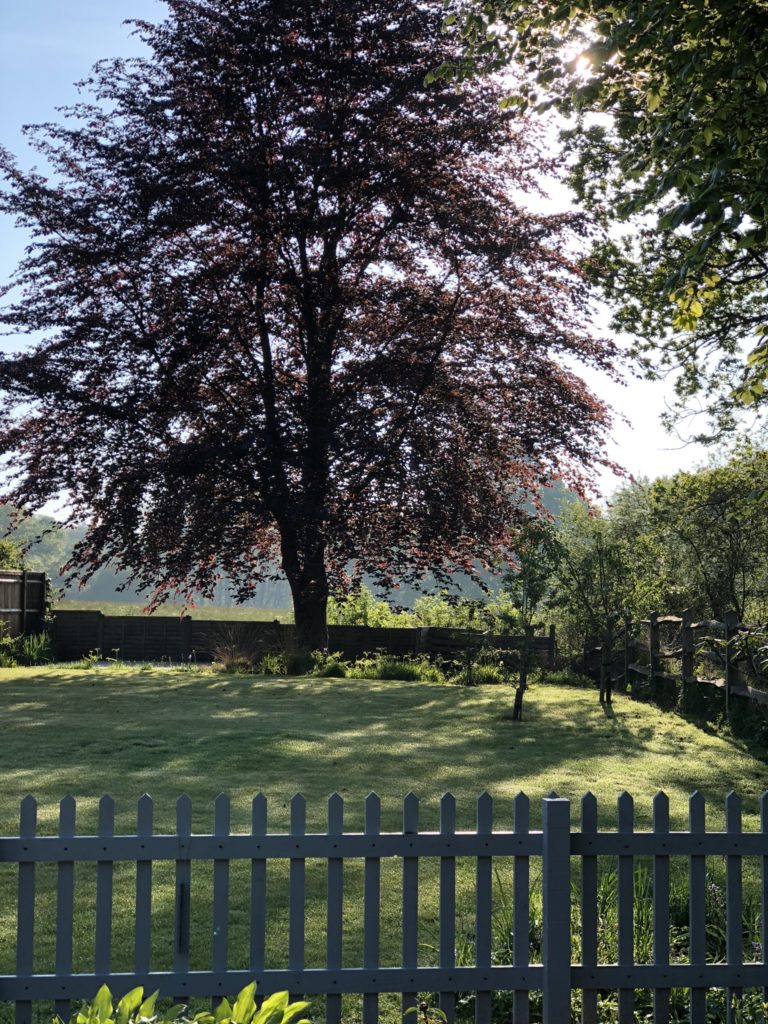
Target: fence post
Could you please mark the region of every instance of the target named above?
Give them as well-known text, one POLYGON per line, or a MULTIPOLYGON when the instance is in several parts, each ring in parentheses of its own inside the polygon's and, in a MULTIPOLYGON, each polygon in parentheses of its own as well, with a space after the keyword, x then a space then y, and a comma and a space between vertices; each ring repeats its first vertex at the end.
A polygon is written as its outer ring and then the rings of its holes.
POLYGON ((690 692, 689 688, 694 680, 694 638, 692 625, 693 617, 690 609, 685 609, 682 613, 681 640, 682 658, 682 665, 681 669, 682 679, 683 704, 687 709, 690 692))
POLYGON ((26 570, 23 570, 21 580, 21 634, 26 636, 27 628, 28 582, 28 574, 26 570))
POLYGON ((734 686, 736 673, 732 655, 733 640, 738 631, 738 614, 734 611, 727 611, 724 616, 726 641, 725 658, 725 696, 726 718, 730 719, 730 699, 734 686))
POLYGON ((549 667, 553 669, 556 667, 556 628, 554 624, 550 624, 549 629, 548 654, 549 667))
POLYGON ((570 899, 571 889, 570 866, 570 802, 554 795, 543 800, 543 1024, 562 1024, 570 1019, 571 979, 571 932, 570 899))
POLYGON ((624 618, 623 663, 623 687, 625 692, 628 691, 630 683, 630 669, 632 649, 631 635, 632 623, 631 615, 625 611, 624 618))
POLYGON ((649 679, 650 687, 650 695, 652 699, 656 697, 656 679, 659 672, 660 658, 659 659, 660 645, 660 631, 658 623, 658 612, 650 612, 649 621, 649 659, 650 675, 649 679))

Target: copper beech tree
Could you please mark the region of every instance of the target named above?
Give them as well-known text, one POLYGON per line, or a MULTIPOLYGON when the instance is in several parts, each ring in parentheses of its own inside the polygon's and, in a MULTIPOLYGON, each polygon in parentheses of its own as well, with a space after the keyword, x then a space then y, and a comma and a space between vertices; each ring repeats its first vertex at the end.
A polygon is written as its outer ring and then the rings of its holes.
POLYGON ((88 527, 68 569, 80 579, 112 561, 157 603, 170 594, 209 593, 224 572, 242 601, 258 582, 282 570, 291 586, 299 644, 307 649, 325 645, 327 596, 348 586, 350 571, 366 572, 379 586, 482 566, 503 547, 530 497, 555 474, 579 486, 600 461, 608 414, 577 373, 579 363, 609 369, 615 352, 584 329, 589 299, 572 259, 581 226, 572 216, 536 216, 519 203, 545 164, 526 123, 502 111, 494 84, 424 86, 425 75, 454 45, 441 33, 442 3, 407 1, 170 0, 167 21, 137 24, 150 56, 99 63, 82 86, 84 99, 57 122, 28 130, 47 165, 45 173, 20 170, 7 152, 1 158, 7 184, 2 204, 31 235, 31 245, 6 294, 3 320, 12 333, 34 332, 34 341, 0 362, 4 399, 0 432, 7 499, 29 512, 62 494, 71 521, 88 527))

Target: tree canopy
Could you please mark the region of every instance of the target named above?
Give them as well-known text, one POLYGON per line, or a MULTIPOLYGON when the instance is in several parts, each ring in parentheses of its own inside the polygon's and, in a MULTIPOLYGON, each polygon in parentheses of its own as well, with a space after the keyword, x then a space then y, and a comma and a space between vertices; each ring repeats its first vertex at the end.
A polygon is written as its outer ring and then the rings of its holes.
POLYGON ((0 361, 0 447, 10 479, 6 497, 31 512, 59 493, 69 502, 70 522, 87 526, 69 567, 83 578, 110 561, 158 600, 192 588, 208 595, 225 572, 242 598, 281 568, 290 583, 300 644, 324 647, 327 594, 345 590, 350 564, 383 587, 430 571, 446 583, 456 566, 470 572, 494 557, 541 484, 559 475, 578 488, 599 462, 609 415, 573 369, 580 363, 610 369, 615 350, 583 329, 588 289, 575 260, 583 219, 532 215, 519 201, 541 160, 532 128, 499 108, 500 90, 491 83, 425 88, 424 79, 435 58, 457 57, 456 44, 441 34, 442 5, 435 3, 278 3, 265 0, 170 0, 167 21, 137 26, 151 52, 149 58, 101 62, 83 85, 84 99, 59 122, 30 129, 30 138, 52 170, 23 172, 7 152, 0 160, 8 185, 1 204, 32 236, 31 246, 13 281, 1 318, 14 332, 41 332, 43 339, 0 361))
POLYGON ((541 0, 467 0, 447 20, 458 23, 466 48, 463 60, 440 69, 466 76, 511 65, 518 70, 512 103, 541 110, 553 107, 576 120, 567 137, 573 163, 571 179, 580 200, 611 224, 634 217, 637 229, 622 242, 613 236, 595 250, 595 279, 604 285, 616 313, 615 326, 634 332, 651 371, 683 366, 677 387, 682 406, 694 395, 705 395, 717 429, 731 425, 735 406, 762 406, 768 366, 766 291, 768 277, 768 6, 761 0, 581 0, 559 4, 541 0))

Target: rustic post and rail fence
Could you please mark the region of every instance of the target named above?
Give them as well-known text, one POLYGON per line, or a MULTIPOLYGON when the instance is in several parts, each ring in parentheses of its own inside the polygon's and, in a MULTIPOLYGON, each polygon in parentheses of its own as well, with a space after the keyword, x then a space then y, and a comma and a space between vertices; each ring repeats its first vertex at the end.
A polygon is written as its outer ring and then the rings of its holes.
POLYGON ((744 699, 768 708, 768 678, 751 678, 744 664, 739 664, 734 653, 735 642, 739 634, 751 632, 755 627, 740 623, 736 612, 726 612, 723 621, 710 620, 694 621, 690 610, 680 616, 651 613, 647 619, 633 620, 628 614, 615 616, 609 623, 600 645, 584 655, 588 663, 592 657, 594 669, 599 675, 601 700, 610 701, 612 689, 630 691, 633 696, 674 701, 677 696, 690 697, 697 688, 713 688, 722 693, 726 716, 730 717, 734 699, 744 699), (699 674, 708 667, 709 674, 699 674), (716 650, 711 637, 715 637, 716 650))
POLYGON ((378 1022, 380 995, 398 992, 405 1012, 425 992, 438 993, 439 1005, 453 1021, 458 993, 473 993, 476 1024, 490 1024, 493 991, 513 992, 514 1022, 528 1021, 531 992, 542 992, 544 1024, 568 1024, 572 991, 580 991, 582 1024, 597 1024, 599 994, 617 993, 619 1024, 633 1022, 636 989, 652 990, 654 1024, 668 1024, 671 989, 689 989, 690 1024, 705 1024, 707 989, 725 989, 728 999, 748 987, 768 997, 768 792, 760 800, 760 830, 743 832, 741 800, 733 793, 725 799, 725 832, 706 831, 704 797, 691 795, 687 831, 670 831, 668 798, 661 792, 654 798, 652 830, 636 832, 633 798, 625 792, 617 802, 617 830, 599 830, 597 798, 588 793, 581 801, 581 821, 573 828, 570 802, 553 794, 543 801, 542 829, 530 829, 530 801, 522 793, 514 799, 514 827, 500 830, 489 794, 478 797, 473 831, 456 830, 456 800, 448 793, 441 799, 438 831, 419 829, 420 803, 412 793, 404 798, 401 831, 381 831, 381 800, 373 793, 366 798, 363 830, 344 831, 345 801, 336 793, 328 801, 326 831, 307 832, 305 799, 298 794, 291 800, 288 832, 268 832, 266 797, 253 799, 250 832, 231 834, 229 798, 217 797, 211 834, 193 833, 191 799, 178 798, 175 834, 153 833, 153 801, 146 795, 139 800, 136 834, 115 834, 115 805, 108 795, 100 800, 97 835, 78 835, 74 798, 61 801, 57 836, 37 834, 37 804, 30 795, 21 802, 19 836, 0 839, 0 868, 17 865, 16 970, 0 977, 0 999, 15 1004, 15 1024, 30 1024, 36 1001, 50 1001, 65 1020, 72 1000, 88 999, 106 982, 117 996, 138 985, 176 999, 219 998, 256 979, 261 995, 280 990, 324 998, 327 1024, 341 1024, 343 994, 360 994, 363 1024, 378 1022), (725 858, 726 951, 723 962, 707 962, 706 857, 725 858), (288 864, 287 963, 267 967, 267 926, 271 914, 268 866, 277 861, 288 864), (55 950, 47 970, 40 970, 36 884, 43 864, 56 867, 55 950), (607 860, 616 874, 618 945, 615 963, 598 960, 601 905, 598 896, 598 872, 607 860), (324 871, 324 966, 308 966, 305 920, 309 871, 324 871), (473 953, 457 961, 457 857, 474 860, 473 953), (673 958, 670 940, 670 867, 681 860, 688 866, 689 944, 673 958), (633 935, 636 895, 633 883, 639 860, 652 876, 653 950, 638 963, 633 935), (354 967, 344 953, 349 862, 362 864, 362 956, 354 967), (744 957, 742 858, 757 859, 761 942, 744 957), (213 866, 212 892, 200 886, 210 934, 208 967, 190 966, 190 922, 203 920, 194 907, 200 862, 213 866), (432 963, 424 964, 420 881, 432 885, 424 864, 436 865, 439 940, 432 963), (382 914, 382 862, 394 864, 402 883, 383 890, 400 902, 394 929, 399 947, 399 966, 382 965, 382 923, 392 929, 393 908, 382 914), (92 968, 73 970, 74 917, 96 910, 92 968), (498 900, 513 904, 513 948, 506 960, 492 946, 492 928, 498 900), (164 900, 173 906, 172 967, 158 971, 158 904, 164 900), (541 878, 541 963, 531 962, 531 878, 541 878), (248 938, 234 968, 229 915, 233 907, 248 920, 248 938), (95 907, 84 909, 78 886, 81 867, 96 864, 95 907), (127 918, 133 968, 114 970, 113 935, 125 935, 127 918), (248 876, 230 870, 243 863, 248 876), (493 888, 501 879, 507 894, 493 888), (172 877, 161 865, 174 865, 172 877))

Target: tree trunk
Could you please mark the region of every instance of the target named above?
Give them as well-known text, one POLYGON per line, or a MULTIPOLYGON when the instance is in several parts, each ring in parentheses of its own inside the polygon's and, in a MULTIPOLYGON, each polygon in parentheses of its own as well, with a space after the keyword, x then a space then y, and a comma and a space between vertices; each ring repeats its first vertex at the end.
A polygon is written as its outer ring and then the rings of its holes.
POLYGON ((610 617, 603 638, 601 653, 600 678, 600 703, 610 705, 612 701, 612 690, 613 686, 611 677, 613 648, 614 618, 610 617))
POLYGON ((325 650, 328 646, 327 614, 328 589, 324 571, 322 580, 312 579, 308 580, 290 581, 293 601, 295 628, 295 647, 299 653, 308 653, 315 650, 325 650))
POLYGON ((522 721, 522 712, 524 695, 527 689, 527 680, 529 660, 530 639, 531 631, 530 627, 525 627, 522 647, 521 652, 521 659, 519 681, 515 696, 512 717, 512 721, 522 721))

